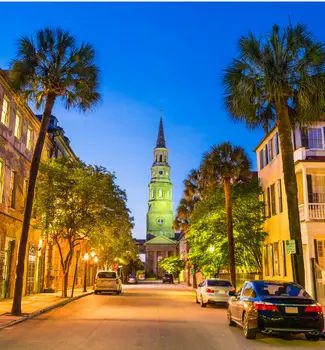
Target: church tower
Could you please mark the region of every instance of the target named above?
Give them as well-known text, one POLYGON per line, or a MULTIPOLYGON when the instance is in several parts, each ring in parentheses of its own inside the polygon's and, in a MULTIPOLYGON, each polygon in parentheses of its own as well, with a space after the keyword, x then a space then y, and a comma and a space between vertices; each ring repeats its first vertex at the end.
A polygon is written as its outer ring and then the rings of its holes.
POLYGON ((174 216, 172 198, 172 184, 170 180, 170 167, 168 163, 168 150, 166 147, 162 118, 160 118, 159 128, 157 141, 154 150, 154 161, 151 170, 151 180, 149 186, 149 195, 147 219, 147 240, 159 236, 163 236, 172 239, 174 238, 174 233, 172 228, 174 216))

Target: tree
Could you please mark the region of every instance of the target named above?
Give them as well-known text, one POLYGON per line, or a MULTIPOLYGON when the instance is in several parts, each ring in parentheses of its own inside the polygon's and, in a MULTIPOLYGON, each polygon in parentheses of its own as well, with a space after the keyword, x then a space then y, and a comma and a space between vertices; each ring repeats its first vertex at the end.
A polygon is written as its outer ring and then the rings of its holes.
POLYGON ((233 226, 232 203, 231 188, 233 183, 249 176, 250 162, 243 148, 231 145, 228 141, 217 146, 213 146, 210 152, 205 154, 200 168, 201 180, 204 185, 209 188, 218 185, 222 185, 223 187, 225 198, 226 222, 228 245, 229 267, 232 283, 235 288, 236 284, 236 279, 235 258, 234 249, 233 226))
POLYGON ((185 268, 185 262, 178 256, 171 256, 163 259, 158 263, 159 267, 163 269, 168 273, 172 274, 173 276, 178 278, 178 283, 179 281, 179 275, 181 271, 185 268))
POLYGON ((66 108, 75 107, 85 111, 92 107, 99 99, 99 95, 97 91, 98 81, 98 70, 94 63, 94 51, 91 45, 84 43, 77 47, 74 39, 70 34, 59 29, 54 30, 46 29, 37 32, 35 38, 22 37, 19 41, 17 58, 13 62, 11 70, 11 78, 14 86, 25 98, 33 100, 38 108, 44 105, 40 130, 33 155, 30 171, 28 189, 18 255, 18 262, 16 270, 16 280, 13 305, 12 306, 12 314, 21 316, 21 303, 23 283, 24 265, 29 228, 33 203, 35 186, 43 147, 53 107, 57 98, 61 98, 65 104, 66 108))
MULTIPOLYGON (((207 191, 200 202, 196 205, 191 217, 191 223, 187 238, 191 249, 188 257, 197 264, 204 275, 208 277, 215 276, 228 265, 228 244, 226 228, 225 199, 224 192, 222 188, 218 186, 207 191)), ((246 271, 257 272, 262 272, 262 258, 261 251, 265 236, 263 229, 264 217, 263 208, 264 204, 259 198, 261 191, 257 178, 253 178, 248 181, 237 183, 232 186, 233 211, 233 226, 236 267, 241 268, 246 271)))
MULTIPOLYGON (((93 167, 77 161, 72 161, 65 157, 41 164, 38 182, 38 188, 35 205, 38 213, 38 225, 47 237, 53 241, 58 248, 61 266, 64 276, 62 282, 62 296, 67 297, 68 277, 71 263, 75 248, 81 241, 88 240, 92 245, 110 229, 115 226, 121 225, 121 217, 124 218, 124 224, 130 228, 124 194, 114 182, 114 176, 101 167, 93 167)), ((119 241, 120 235, 116 234, 115 242, 119 241)), ((124 226, 120 226, 121 231, 124 226)))
POLYGON ((239 40, 239 59, 233 59, 232 63, 225 71, 224 81, 225 91, 225 103, 232 117, 237 120, 243 120, 252 129, 270 122, 275 122, 278 128, 281 150, 285 188, 287 200, 290 237, 297 242, 297 253, 292 255, 292 264, 295 281, 304 286, 305 281, 303 255, 300 225, 297 194, 297 186, 293 155, 292 128, 297 122, 301 124, 309 123, 313 120, 318 120, 325 113, 325 55, 323 44, 314 40, 310 34, 303 25, 298 24, 294 27, 290 26, 286 28, 281 32, 278 26, 274 25, 271 32, 262 40, 258 39, 252 34, 239 40))

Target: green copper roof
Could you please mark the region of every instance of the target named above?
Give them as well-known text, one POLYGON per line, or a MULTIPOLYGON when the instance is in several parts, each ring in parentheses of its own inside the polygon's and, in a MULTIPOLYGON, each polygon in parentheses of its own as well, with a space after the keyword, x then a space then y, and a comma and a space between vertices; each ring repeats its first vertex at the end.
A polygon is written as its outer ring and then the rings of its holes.
POLYGON ((161 236, 157 236, 146 242, 145 245, 175 245, 178 243, 164 236, 160 235, 161 236))

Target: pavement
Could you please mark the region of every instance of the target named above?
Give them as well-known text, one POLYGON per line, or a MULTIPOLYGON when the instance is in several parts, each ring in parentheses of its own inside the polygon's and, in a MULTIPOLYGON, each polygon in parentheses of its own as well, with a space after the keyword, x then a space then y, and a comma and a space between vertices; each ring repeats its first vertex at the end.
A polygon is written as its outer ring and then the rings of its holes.
MULTIPOLYGON (((23 297, 22 302, 22 308, 23 316, 14 316, 10 314, 12 306, 12 299, 5 299, 0 301, 0 329, 23 321, 26 319, 31 318, 39 314, 57 307, 62 306, 69 302, 77 299, 84 296, 88 295, 89 293, 93 293, 92 287, 88 287, 88 292, 84 294, 83 289, 74 289, 74 298, 61 298, 61 291, 54 293, 43 293, 35 294, 23 297)), ((71 290, 68 290, 68 295, 71 295, 71 290)))
POLYGON ((229 350, 298 349, 325 349, 325 341, 309 342, 302 336, 278 337, 259 334, 256 340, 249 340, 245 339, 240 328, 227 326, 226 308, 209 306, 202 309, 195 301, 194 291, 182 285, 172 285, 153 283, 145 283, 136 285, 125 286, 122 295, 90 295, 72 302, 61 308, 57 308, 16 325, 2 329, 0 333, 0 349, 11 350, 55 350, 81 350, 85 349, 104 350, 199 350, 229 350))

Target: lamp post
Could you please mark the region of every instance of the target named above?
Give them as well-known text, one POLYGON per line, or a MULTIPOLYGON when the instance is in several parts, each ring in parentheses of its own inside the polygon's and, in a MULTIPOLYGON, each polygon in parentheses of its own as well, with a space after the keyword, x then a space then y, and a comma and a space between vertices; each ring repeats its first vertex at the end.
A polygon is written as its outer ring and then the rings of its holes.
POLYGON ((85 264, 84 273, 84 285, 83 292, 87 292, 87 267, 88 263, 89 255, 90 254, 86 253, 84 255, 85 264))

